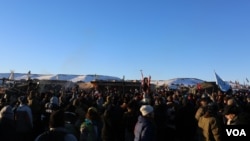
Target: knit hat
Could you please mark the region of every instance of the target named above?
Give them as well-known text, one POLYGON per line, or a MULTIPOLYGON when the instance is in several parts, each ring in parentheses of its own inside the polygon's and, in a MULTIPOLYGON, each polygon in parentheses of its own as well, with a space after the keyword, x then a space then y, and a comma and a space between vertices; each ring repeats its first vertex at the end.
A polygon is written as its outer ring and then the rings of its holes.
POLYGON ((232 114, 236 114, 236 116, 239 112, 238 108, 234 105, 227 105, 224 109, 223 114, 225 115, 232 114))
POLYGON ((143 105, 142 107, 141 105, 140 112, 142 113, 142 117, 143 116, 149 115, 148 114, 153 112, 154 109, 153 108, 151 105, 143 105))

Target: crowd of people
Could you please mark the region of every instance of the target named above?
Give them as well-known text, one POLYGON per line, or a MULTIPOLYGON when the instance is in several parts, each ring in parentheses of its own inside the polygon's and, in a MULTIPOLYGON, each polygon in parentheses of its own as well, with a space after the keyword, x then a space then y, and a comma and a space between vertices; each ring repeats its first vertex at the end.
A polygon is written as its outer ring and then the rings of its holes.
POLYGON ((4 141, 43 141, 48 140, 63 141, 167 141, 223 141, 224 127, 228 125, 248 125, 250 122, 250 92, 236 92, 229 95, 220 91, 209 93, 200 92, 194 93, 183 93, 177 90, 173 91, 167 91, 163 89, 152 91, 138 91, 132 90, 122 93, 118 91, 108 90, 103 91, 99 90, 95 90, 87 92, 73 88, 68 91, 64 90, 59 92, 49 91, 41 93, 31 90, 25 95, 8 95, 1 97, 0 106, 0 139, 4 141))

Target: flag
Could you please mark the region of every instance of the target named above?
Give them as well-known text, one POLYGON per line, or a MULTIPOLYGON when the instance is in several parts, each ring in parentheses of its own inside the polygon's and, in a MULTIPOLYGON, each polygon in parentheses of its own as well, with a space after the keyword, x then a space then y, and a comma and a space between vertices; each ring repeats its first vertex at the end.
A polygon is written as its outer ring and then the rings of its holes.
POLYGON ((248 78, 247 77, 246 80, 248 84, 249 82, 248 78))
POLYGON ((197 83, 197 89, 200 90, 201 90, 201 84, 199 83, 197 83))
POLYGON ((229 90, 231 86, 226 82, 221 79, 219 75, 215 72, 216 80, 217 80, 217 84, 219 87, 221 91, 225 92, 229 90))

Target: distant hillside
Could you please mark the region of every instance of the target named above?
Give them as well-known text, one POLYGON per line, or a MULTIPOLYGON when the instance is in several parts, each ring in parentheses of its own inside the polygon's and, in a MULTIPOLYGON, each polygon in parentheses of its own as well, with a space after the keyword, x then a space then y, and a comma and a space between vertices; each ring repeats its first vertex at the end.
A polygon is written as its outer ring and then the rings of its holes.
MULTIPOLYGON (((83 81, 84 82, 89 82, 95 80, 111 80, 122 81, 122 79, 118 77, 113 76, 99 75, 79 75, 61 74, 30 74, 30 78, 32 79, 45 80, 63 80, 75 82, 83 81)), ((191 86, 195 85, 198 83, 204 82, 204 81, 199 79, 193 78, 173 78, 175 79, 165 80, 152 80, 151 83, 157 85, 176 85, 176 84, 188 86, 188 85, 191 86)), ((14 80, 28 79, 28 75, 25 73, 14 73, 14 80)), ((0 73, 0 79, 3 78, 9 78, 10 74, 11 73, 0 73)))
MULTIPOLYGON (((45 80, 63 80, 75 82, 83 81, 84 82, 89 82, 95 80, 114 80, 119 81, 123 80, 117 77, 112 76, 98 75, 79 75, 61 74, 30 74, 30 78, 32 79, 45 80)), ((14 80, 28 79, 28 75, 25 73, 14 73, 14 80)), ((5 78, 9 78, 10 74, 11 73, 0 73, 0 79, 5 78)))
MULTIPOLYGON (((30 78, 32 79, 45 80, 61 80, 74 82, 78 82, 80 81, 85 82, 89 82, 95 80, 107 80, 114 81, 112 80, 118 81, 122 81, 122 79, 118 77, 113 76, 99 75, 91 75, 93 74, 85 75, 80 75, 62 74, 30 74, 30 78)), ((173 78, 175 79, 163 80, 152 80, 151 83, 152 84, 160 86, 163 85, 168 85, 168 86, 172 85, 176 85, 193 86, 203 82, 205 81, 200 79, 194 78, 173 78)), ((28 77, 27 73, 14 73, 14 80, 20 80, 25 79, 25 81, 28 77)), ((9 78, 11 73, 0 73, 0 79, 5 78, 9 78)), ((228 83, 233 87, 236 87, 236 84, 232 82, 228 83)))

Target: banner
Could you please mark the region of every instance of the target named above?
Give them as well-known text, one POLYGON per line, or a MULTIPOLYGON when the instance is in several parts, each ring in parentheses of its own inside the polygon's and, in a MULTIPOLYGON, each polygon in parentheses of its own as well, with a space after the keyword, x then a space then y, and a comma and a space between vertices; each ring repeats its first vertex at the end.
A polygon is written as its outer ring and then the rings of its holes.
POLYGON ((231 86, 226 82, 221 79, 215 71, 216 81, 217 79, 217 84, 219 87, 221 91, 225 92, 229 90, 231 86))

